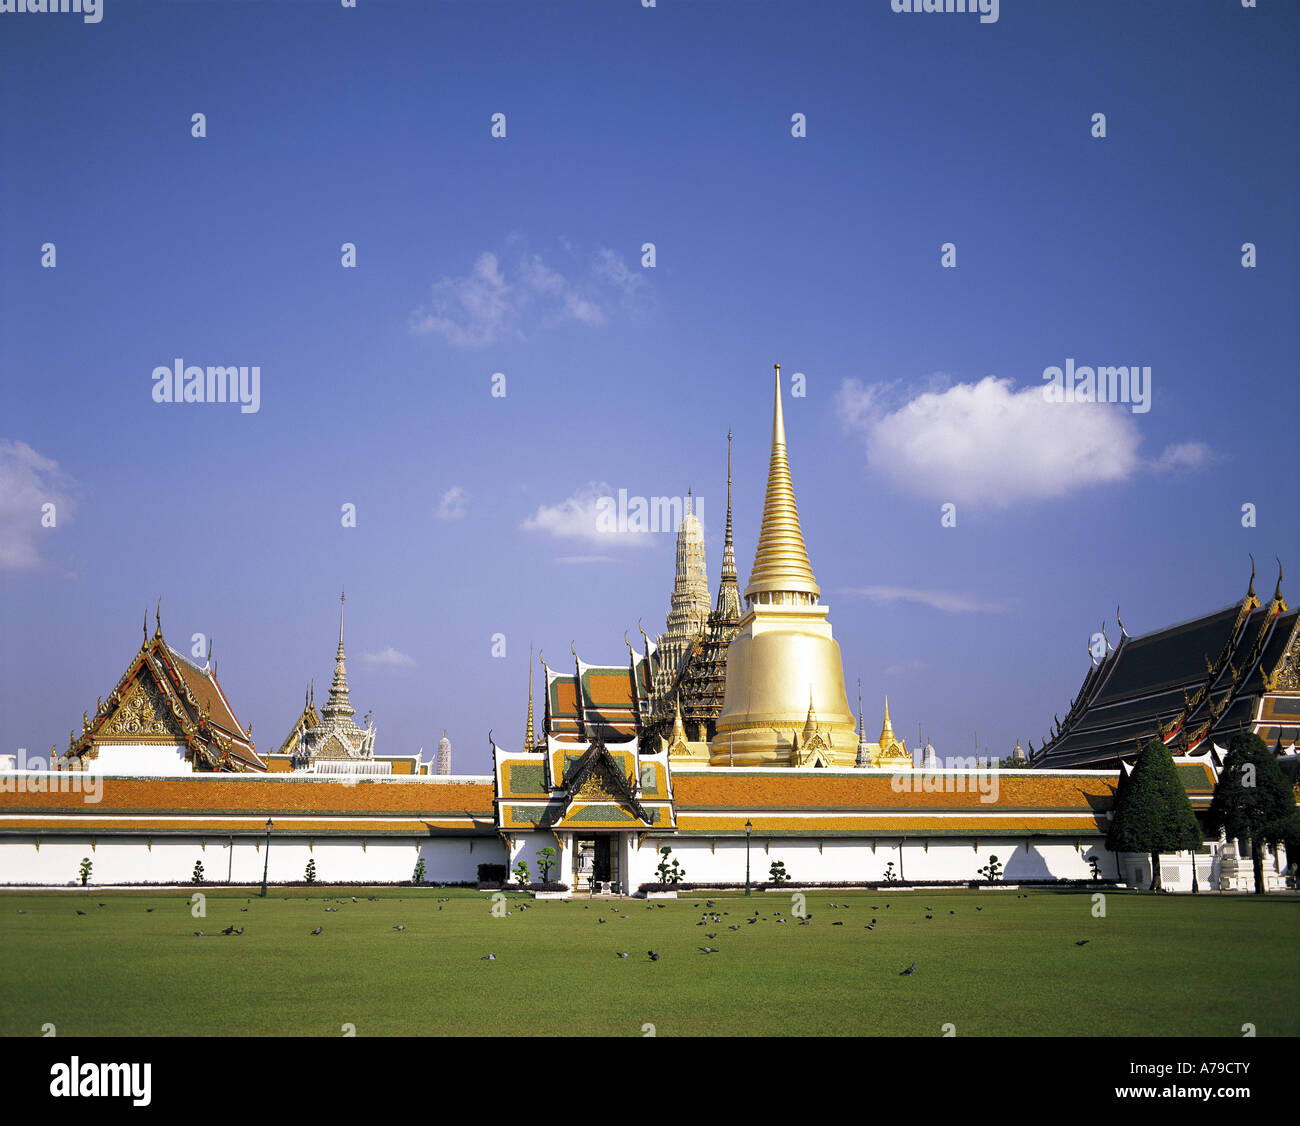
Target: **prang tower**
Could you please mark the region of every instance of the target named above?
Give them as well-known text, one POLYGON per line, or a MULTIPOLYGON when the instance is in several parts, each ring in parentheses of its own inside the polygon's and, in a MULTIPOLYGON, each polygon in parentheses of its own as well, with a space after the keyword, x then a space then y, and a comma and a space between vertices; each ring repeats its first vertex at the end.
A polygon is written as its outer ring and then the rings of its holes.
POLYGON ((776 367, 772 443, 762 525, 753 568, 744 593, 746 611, 727 655, 724 701, 710 745, 710 761, 713 765, 854 766, 856 753, 856 725, 845 690, 841 652, 832 632, 803 540, 787 457, 778 363, 776 367))

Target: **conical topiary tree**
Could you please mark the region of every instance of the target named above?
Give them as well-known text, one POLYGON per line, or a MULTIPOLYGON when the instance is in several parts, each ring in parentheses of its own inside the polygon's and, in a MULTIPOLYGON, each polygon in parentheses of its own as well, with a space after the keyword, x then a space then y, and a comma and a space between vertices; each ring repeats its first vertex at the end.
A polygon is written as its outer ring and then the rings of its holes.
POLYGON ((1296 802, 1291 788, 1266 743, 1254 733, 1242 732, 1233 738, 1216 786, 1207 819, 1208 826, 1216 833, 1222 828, 1231 838, 1250 838, 1255 893, 1263 894, 1263 847, 1265 843, 1275 846, 1295 829, 1296 802))
POLYGON ((1202 844, 1203 836, 1168 748, 1159 740, 1153 739, 1146 744, 1131 774, 1121 780, 1116 792, 1114 814, 1106 844, 1114 852, 1141 852, 1150 854, 1153 870, 1151 891, 1162 888, 1159 863, 1159 853, 1198 849, 1202 844))

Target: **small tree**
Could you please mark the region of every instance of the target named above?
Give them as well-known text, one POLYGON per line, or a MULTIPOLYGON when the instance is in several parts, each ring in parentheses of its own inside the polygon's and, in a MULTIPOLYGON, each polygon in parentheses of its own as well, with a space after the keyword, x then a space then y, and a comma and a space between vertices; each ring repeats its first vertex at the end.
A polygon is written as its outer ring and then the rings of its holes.
POLYGON ((553 846, 547 846, 538 850, 536 854, 538 858, 541 875, 541 879, 543 883, 549 882, 549 873, 555 862, 554 859, 557 855, 556 850, 553 846))
POLYGON ((1147 743, 1128 777, 1122 777, 1116 792, 1113 820, 1105 844, 1111 851, 1144 852, 1150 854, 1153 872, 1150 890, 1161 890, 1162 884, 1159 862, 1159 853, 1198 849, 1202 842, 1202 833, 1168 748, 1157 738, 1147 743))
POLYGON ((200 884, 204 882, 204 869, 201 859, 195 864, 191 879, 193 884, 200 884))
POLYGON ((1216 786, 1206 822, 1213 833, 1223 829, 1231 838, 1250 838, 1255 893, 1263 894, 1263 848, 1266 843, 1274 846, 1296 830, 1296 804, 1292 790, 1266 743, 1254 733, 1242 732, 1233 738, 1216 786))
POLYGON ((83 858, 80 865, 79 872, 80 881, 82 886, 87 886, 93 867, 92 861, 88 858, 83 858))
POLYGON ((787 882, 790 878, 782 861, 778 860, 771 863, 769 875, 770 882, 779 886, 787 882))
POLYGON ((1098 857, 1094 854, 1087 858, 1091 871, 1091 879, 1096 881, 1101 879, 1100 870, 1100 865, 1098 857))
POLYGON ((314 858, 308 861, 305 872, 305 881, 309 884, 314 884, 317 877, 314 858))
POLYGON ((988 862, 985 866, 977 869, 977 874, 981 875, 989 882, 996 882, 1001 878, 1002 872, 1002 866, 997 855, 990 855, 988 862))
POLYGON ((657 872, 660 878, 660 882, 666 884, 676 884, 684 878, 685 873, 675 858, 669 861, 669 857, 672 851, 671 847, 665 846, 660 849, 661 860, 657 868, 657 872))
POLYGON ((413 875, 413 882, 417 884, 422 884, 426 882, 426 862, 422 855, 417 861, 413 875))
POLYGON ((530 880, 530 875, 529 866, 526 861, 520 860, 513 871, 517 882, 521 885, 526 885, 530 880))
POLYGON ((894 864, 891 860, 886 866, 883 877, 885 882, 890 883, 895 882, 897 877, 894 871, 894 864))

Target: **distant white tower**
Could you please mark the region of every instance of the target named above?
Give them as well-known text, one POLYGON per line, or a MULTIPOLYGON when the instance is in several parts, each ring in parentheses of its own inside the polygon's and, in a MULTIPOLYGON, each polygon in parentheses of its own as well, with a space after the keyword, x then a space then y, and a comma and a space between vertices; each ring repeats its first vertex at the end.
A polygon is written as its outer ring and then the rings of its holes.
POLYGON ((436 751, 436 763, 435 772, 439 775, 449 775, 451 771, 451 743, 444 728, 444 730, 436 751))
POLYGON ((937 753, 931 742, 927 739, 922 752, 922 769, 927 771, 938 770, 939 766, 937 757, 937 753))

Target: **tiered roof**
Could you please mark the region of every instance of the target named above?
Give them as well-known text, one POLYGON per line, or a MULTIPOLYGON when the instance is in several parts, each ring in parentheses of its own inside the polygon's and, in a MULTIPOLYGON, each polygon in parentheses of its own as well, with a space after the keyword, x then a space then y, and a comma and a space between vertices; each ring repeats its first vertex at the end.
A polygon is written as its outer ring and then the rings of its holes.
POLYGON ((549 739, 543 755, 509 752, 493 747, 498 822, 502 831, 549 829, 555 830, 616 829, 674 829, 672 794, 666 754, 650 755, 639 753, 636 740, 606 744, 601 739, 578 743, 549 739))
POLYGON ((232 771, 264 771, 267 767, 255 751, 250 732, 242 728, 212 669, 206 663, 202 668, 166 643, 161 632, 160 609, 156 614, 156 631, 152 638, 147 635, 147 618, 143 643, 107 698, 99 700, 94 718, 84 717, 81 737, 71 737, 67 757, 81 760, 97 757, 96 746, 114 744, 170 743, 183 744, 195 770, 232 771))
POLYGON ((1031 757, 1034 766, 1057 768, 1113 766, 1136 755, 1148 739, 1160 738, 1176 756, 1227 745, 1236 733, 1255 730, 1268 739, 1300 726, 1300 685, 1295 666, 1299 650, 1297 612, 1289 609, 1281 594, 1281 570, 1273 598, 1262 606, 1254 590, 1254 566, 1244 599, 1213 613, 1138 637, 1131 637, 1121 628, 1121 639, 1088 673, 1079 692, 1050 739, 1031 757))
POLYGON ((644 657, 629 650, 629 663, 623 666, 588 665, 574 654, 575 671, 569 675, 544 665, 546 676, 546 693, 543 732, 545 736, 576 740, 623 741, 637 736, 649 708, 649 688, 651 681, 651 646, 647 641, 647 652, 644 657))

